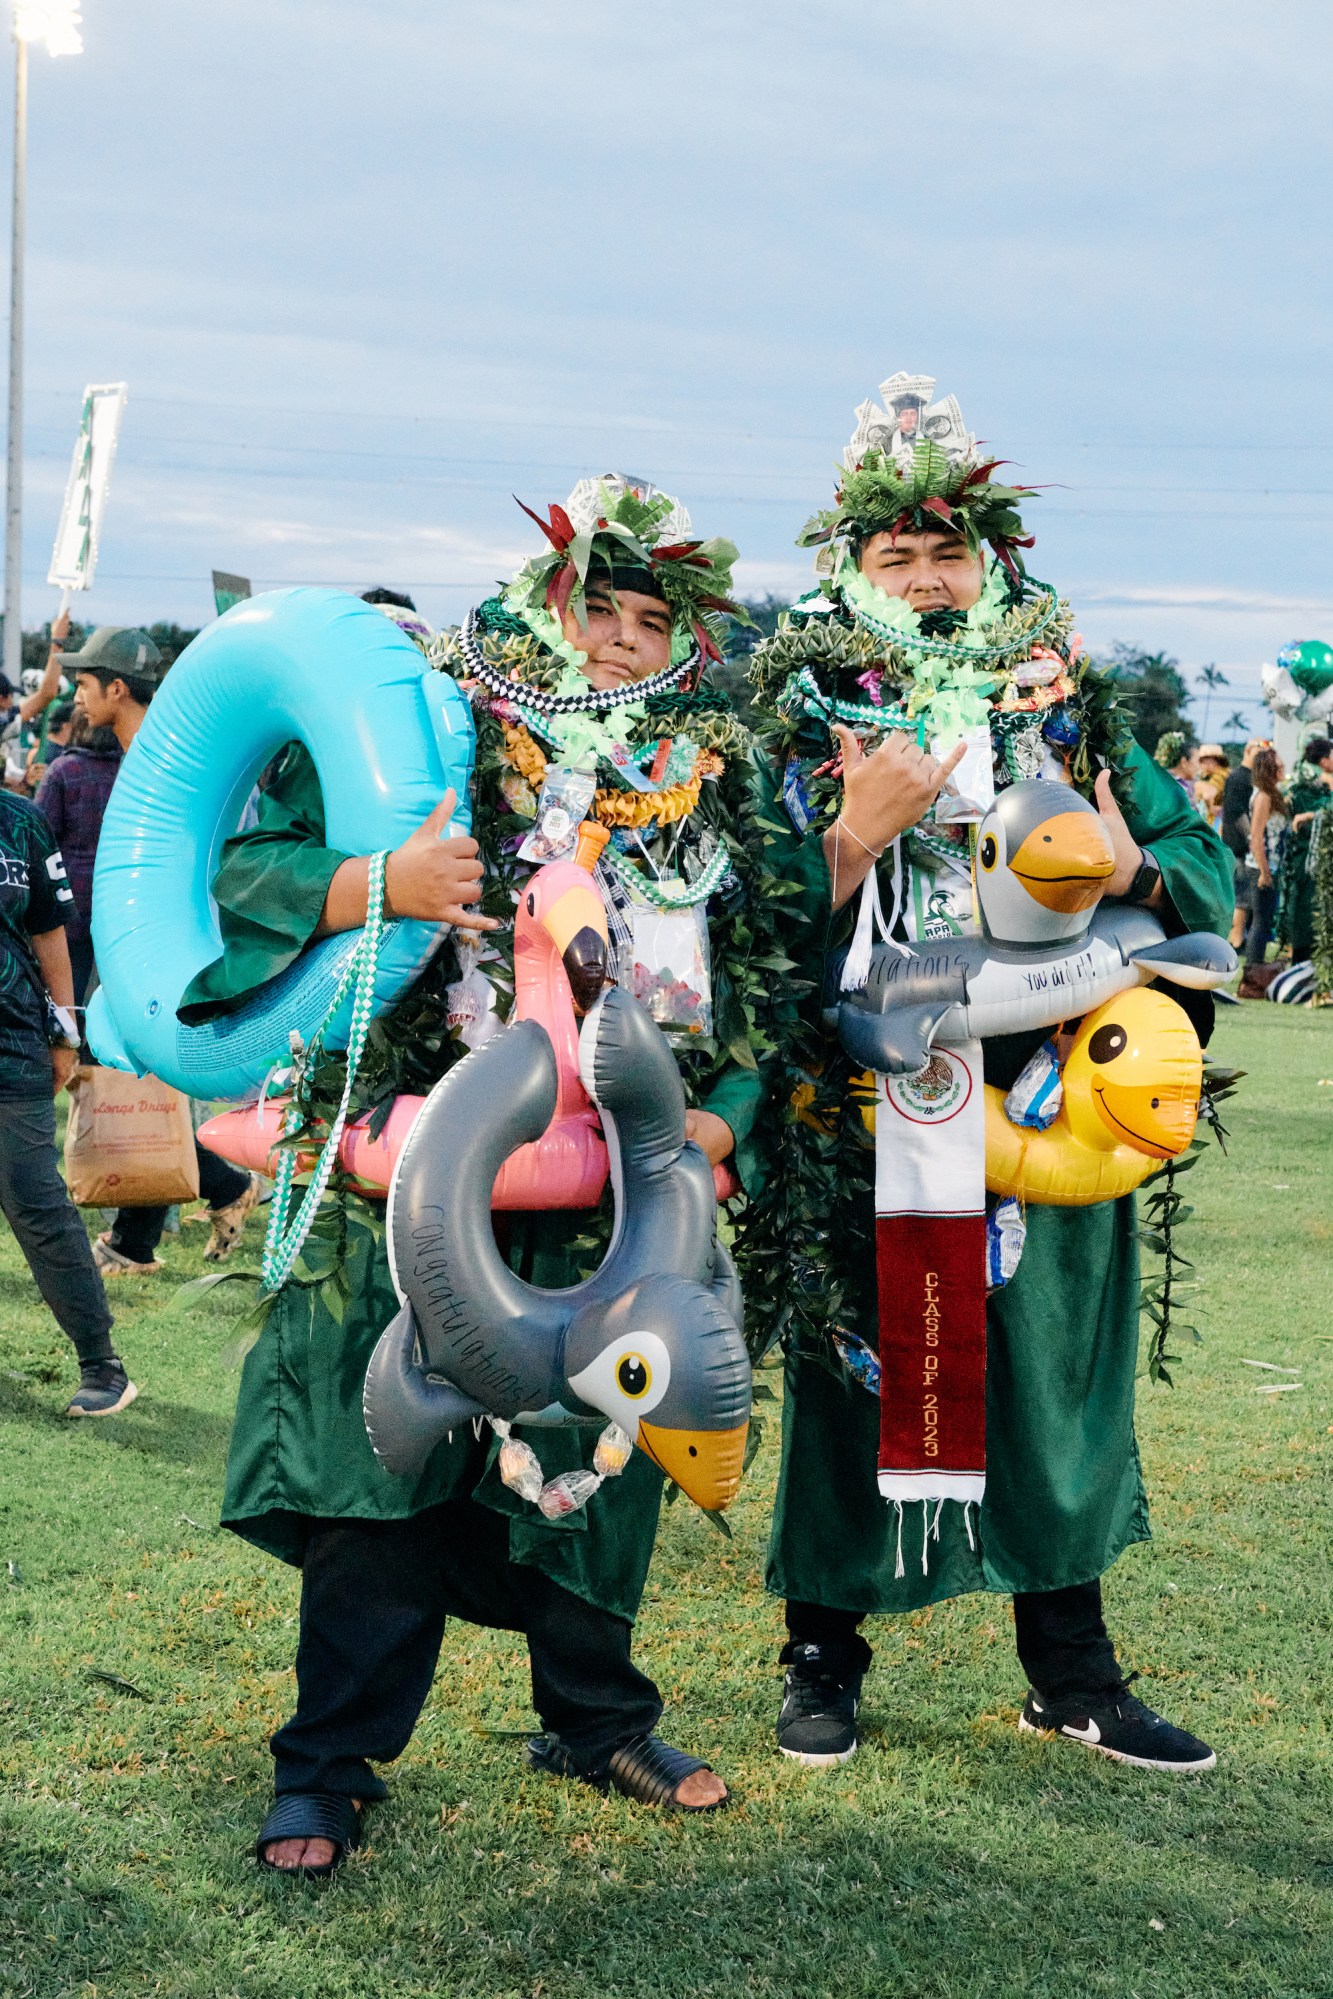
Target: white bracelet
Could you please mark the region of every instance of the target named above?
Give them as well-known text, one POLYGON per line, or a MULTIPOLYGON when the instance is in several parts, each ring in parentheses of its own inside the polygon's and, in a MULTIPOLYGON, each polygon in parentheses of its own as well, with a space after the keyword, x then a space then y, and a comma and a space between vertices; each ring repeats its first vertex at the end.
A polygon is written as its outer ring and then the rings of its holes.
POLYGON ((859 837, 845 820, 840 813, 834 825, 842 828, 856 844, 874 860, 881 859, 886 848, 875 850, 869 846, 859 837))

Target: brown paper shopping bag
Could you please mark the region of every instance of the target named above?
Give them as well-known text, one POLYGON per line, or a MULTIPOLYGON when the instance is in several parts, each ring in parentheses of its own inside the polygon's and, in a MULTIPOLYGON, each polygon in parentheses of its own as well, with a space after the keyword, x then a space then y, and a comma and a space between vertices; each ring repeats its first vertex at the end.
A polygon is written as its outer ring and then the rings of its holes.
POLYGON ((140 1078, 103 1066, 79 1065, 69 1083, 70 1105, 64 1152, 66 1177, 73 1200, 80 1206, 112 1208, 167 1205, 199 1197, 198 1167, 189 1098, 151 1075, 140 1078))

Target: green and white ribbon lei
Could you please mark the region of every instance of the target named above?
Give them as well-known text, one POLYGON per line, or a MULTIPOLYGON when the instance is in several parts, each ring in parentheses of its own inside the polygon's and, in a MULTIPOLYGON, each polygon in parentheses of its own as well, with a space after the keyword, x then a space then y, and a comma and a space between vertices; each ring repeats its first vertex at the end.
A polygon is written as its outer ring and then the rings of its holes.
POLYGON ((726 877, 730 864, 729 852, 724 844, 719 846, 697 878, 676 888, 666 888, 649 876, 628 865, 609 844, 603 851, 602 860, 634 894, 664 911, 684 910, 706 901, 726 877))
POLYGON ((803 712, 812 717, 833 718, 849 725, 886 730, 911 730, 916 726, 903 703, 876 704, 846 700, 824 692, 810 668, 802 667, 789 682, 781 698, 781 705, 789 706, 793 690, 802 697, 803 712))
MULTIPOLYGON (((354 984, 355 989, 346 1053, 346 1078, 339 1107, 297 1214, 289 1226, 287 1218, 298 1161, 296 1149, 288 1146, 280 1155, 261 1266, 262 1286, 266 1292, 278 1292, 287 1282, 306 1241, 336 1162, 357 1071, 372 1021, 377 967, 383 929, 384 881, 388 852, 372 855, 369 864, 367 920, 358 944, 346 963, 327 1013, 310 1043, 305 1059, 307 1067, 317 1058, 325 1032, 354 984)), ((284 1137, 292 1136, 302 1120, 295 1091, 284 1120, 284 1137)))

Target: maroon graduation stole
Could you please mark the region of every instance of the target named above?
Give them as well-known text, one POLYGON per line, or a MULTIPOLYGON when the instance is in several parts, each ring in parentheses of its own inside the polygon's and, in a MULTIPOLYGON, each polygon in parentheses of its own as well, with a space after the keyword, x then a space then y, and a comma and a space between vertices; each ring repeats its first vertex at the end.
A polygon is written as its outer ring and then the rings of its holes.
POLYGON ((924 1504, 923 1572, 931 1529, 938 1539, 939 1510, 944 1500, 979 1505, 984 1493, 986 1332, 985 1111, 981 1044, 971 1041, 934 1050, 928 1065, 914 1077, 877 1076, 876 1133, 876 1216, 881 1426, 878 1479, 880 1493, 898 1508, 898 1574, 902 1575, 902 1506, 915 1500, 924 1504))

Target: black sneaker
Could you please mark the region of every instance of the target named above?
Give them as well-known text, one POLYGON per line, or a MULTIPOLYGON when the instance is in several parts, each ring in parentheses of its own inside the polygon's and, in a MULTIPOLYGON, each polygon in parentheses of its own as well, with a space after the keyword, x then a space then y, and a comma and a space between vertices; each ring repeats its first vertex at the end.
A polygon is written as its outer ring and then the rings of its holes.
POLYGON ((81 1386, 64 1413, 72 1417, 94 1417, 111 1415, 129 1406, 137 1398, 138 1388, 129 1378, 119 1358, 108 1361, 84 1364, 81 1368, 81 1386))
POLYGON ((818 1767, 846 1762, 858 1748, 856 1721, 863 1675, 860 1671, 833 1671, 823 1664, 822 1648, 816 1643, 794 1645, 785 1679, 784 1699, 776 1725, 777 1743, 783 1755, 804 1765, 818 1767))
POLYGON ((1118 1762, 1172 1774, 1198 1774, 1215 1767, 1217 1755, 1205 1742, 1170 1724, 1126 1690, 1048 1701, 1030 1687, 1019 1721, 1020 1731, 1053 1734, 1077 1741, 1118 1762))

